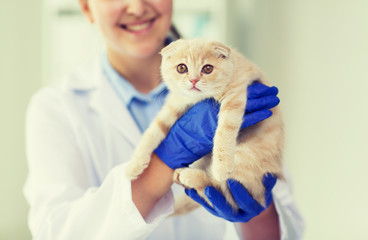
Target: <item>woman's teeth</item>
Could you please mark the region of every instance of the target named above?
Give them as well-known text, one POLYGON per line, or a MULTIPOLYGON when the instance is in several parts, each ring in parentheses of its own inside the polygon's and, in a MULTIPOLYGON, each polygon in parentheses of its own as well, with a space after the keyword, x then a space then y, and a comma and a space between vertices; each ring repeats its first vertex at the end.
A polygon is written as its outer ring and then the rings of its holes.
POLYGON ((135 31, 140 31, 149 27, 151 23, 151 21, 146 22, 141 24, 127 25, 123 26, 126 27, 124 28, 130 31, 137 32, 135 31))

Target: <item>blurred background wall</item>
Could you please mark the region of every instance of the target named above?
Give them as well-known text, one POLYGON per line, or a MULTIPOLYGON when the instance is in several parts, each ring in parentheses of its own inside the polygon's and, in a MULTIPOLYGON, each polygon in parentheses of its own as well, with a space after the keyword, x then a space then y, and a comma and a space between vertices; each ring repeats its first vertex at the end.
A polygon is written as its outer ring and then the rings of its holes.
MULTIPOLYGON (((367 137, 368 133, 368 99, 367 95, 368 83, 368 0, 228 0, 194 1, 174 0, 176 6, 175 21, 186 37, 193 36, 217 38, 237 48, 262 68, 269 78, 280 90, 281 106, 285 115, 286 135, 285 162, 292 176, 295 199, 306 221, 305 240, 323 239, 352 239, 363 240, 368 239, 366 228, 368 221, 368 194, 366 190, 368 159, 367 137)), ((57 82, 58 76, 66 72, 78 62, 101 50, 99 38, 93 39, 91 52, 80 47, 89 36, 95 36, 94 30, 75 10, 77 0, 63 1, 17 1, 1 1, 0 6, 0 104, 1 109, 0 128, 0 239, 31 239, 26 224, 27 206, 22 195, 22 186, 25 180, 27 170, 24 147, 24 119, 26 107, 31 95, 43 85, 57 82), (71 57, 68 53, 77 51, 79 55, 71 57), (75 33, 68 36, 63 31, 75 33)))
POLYGON ((31 239, 27 227, 27 206, 22 194, 22 187, 24 183, 27 169, 25 160, 24 139, 24 119, 26 106, 32 93, 41 86, 42 79, 41 60, 41 0, 25 1, 27 0, 16 0, 12 1, 0 1, 0 110, 1 114, 0 121, 0 240, 10 240, 31 239))
POLYGON ((367 140, 368 132, 368 70, 368 0, 311 0, 307 1, 297 0, 256 0, 254 4, 249 29, 244 37, 249 44, 245 51, 261 67, 280 89, 281 106, 284 112, 286 129, 286 146, 284 158, 293 178, 295 199, 306 220, 305 240, 323 239, 368 239, 367 225, 368 221, 368 194, 365 189, 368 182, 367 168, 368 156, 367 140))

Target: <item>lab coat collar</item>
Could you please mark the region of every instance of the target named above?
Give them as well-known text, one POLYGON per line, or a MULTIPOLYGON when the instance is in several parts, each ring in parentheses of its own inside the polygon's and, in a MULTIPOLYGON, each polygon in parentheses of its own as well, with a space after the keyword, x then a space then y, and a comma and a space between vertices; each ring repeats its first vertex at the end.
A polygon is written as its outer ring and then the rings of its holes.
POLYGON ((63 82, 63 88, 78 92, 87 92, 93 90, 97 88, 99 83, 98 81, 98 77, 93 77, 96 76, 97 71, 96 67, 99 67, 99 59, 97 58, 92 61, 93 62, 88 62, 81 66, 74 72, 66 77, 63 82))
POLYGON ((141 132, 135 122, 125 105, 120 99, 104 75, 103 72, 100 57, 94 61, 94 63, 85 69, 79 72, 77 77, 73 78, 75 80, 69 82, 69 88, 79 92, 89 92, 91 97, 90 100, 90 107, 102 116, 107 118, 108 121, 121 133, 128 139, 133 146, 137 145, 141 136, 141 132))

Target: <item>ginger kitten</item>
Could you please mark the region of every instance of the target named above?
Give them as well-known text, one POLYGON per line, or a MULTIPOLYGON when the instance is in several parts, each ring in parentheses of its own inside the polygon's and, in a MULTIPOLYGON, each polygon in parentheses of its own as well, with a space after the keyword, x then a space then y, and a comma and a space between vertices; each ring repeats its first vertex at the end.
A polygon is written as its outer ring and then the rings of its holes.
MULTIPOLYGON (((209 185, 213 186, 223 193, 227 200, 235 210, 238 208, 228 188, 226 180, 231 178, 240 182, 261 205, 265 205, 263 179, 264 174, 269 173, 283 179, 281 158, 283 146, 283 124, 279 107, 272 108, 273 116, 255 125, 239 131, 245 110, 247 98, 247 87, 255 81, 268 85, 267 81, 259 69, 239 53, 219 42, 200 39, 191 40, 178 40, 170 44, 161 51, 162 58, 161 71, 162 77, 170 91, 165 104, 157 116, 143 135, 126 169, 126 174, 129 179, 136 179, 149 164, 151 155, 165 137, 175 122, 194 104, 206 98, 213 98, 221 104, 218 116, 218 126, 215 134, 213 151, 194 163, 188 168, 175 169, 174 181, 188 188, 195 188, 200 195, 205 199, 204 190, 209 185)), ((177 202, 175 214, 185 213, 193 209, 196 204, 193 200, 185 196, 177 202)))

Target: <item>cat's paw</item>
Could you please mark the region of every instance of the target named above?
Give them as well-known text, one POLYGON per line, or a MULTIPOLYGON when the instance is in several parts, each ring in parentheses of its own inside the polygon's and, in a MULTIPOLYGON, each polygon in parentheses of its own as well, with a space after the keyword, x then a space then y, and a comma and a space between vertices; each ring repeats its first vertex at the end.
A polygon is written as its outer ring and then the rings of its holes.
POLYGON ((134 162, 129 162, 127 166, 126 167, 125 171, 125 175, 129 180, 133 180, 137 178, 143 171, 143 170, 139 165, 134 162))
POLYGON ((139 175, 141 175, 143 171, 147 168, 150 161, 150 157, 145 156, 139 156, 137 157, 133 157, 131 161, 129 162, 128 163, 125 170, 125 174, 128 179, 131 180, 137 179, 139 175))
POLYGON ((174 172, 173 177, 173 181, 178 184, 181 185, 183 185, 180 180, 180 174, 182 170, 183 169, 176 169, 174 172))
POLYGON ((185 168, 175 169, 173 180, 177 183, 184 186, 186 188, 194 188, 198 189, 199 188, 203 188, 209 185, 210 183, 208 177, 204 171, 197 169, 185 168))
POLYGON ((175 183, 179 184, 185 187, 186 188, 194 188, 196 184, 192 172, 189 170, 184 168, 180 168, 175 170, 173 178, 175 183))

